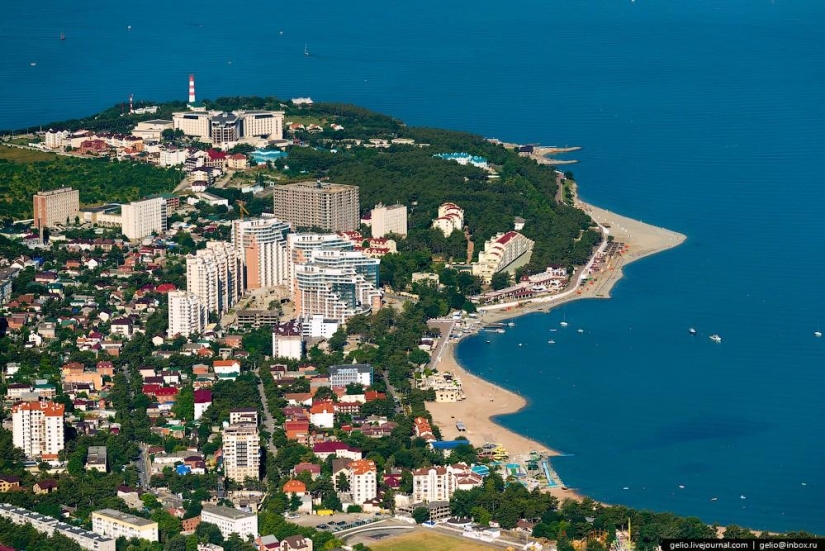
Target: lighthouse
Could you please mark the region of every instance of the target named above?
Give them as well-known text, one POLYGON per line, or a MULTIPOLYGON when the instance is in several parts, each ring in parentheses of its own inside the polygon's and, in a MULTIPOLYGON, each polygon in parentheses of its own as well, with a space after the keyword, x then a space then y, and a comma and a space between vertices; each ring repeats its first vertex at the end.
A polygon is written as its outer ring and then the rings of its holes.
POLYGON ((189 82, 188 103, 193 105, 196 101, 195 90, 195 81, 194 74, 189 74, 189 82))

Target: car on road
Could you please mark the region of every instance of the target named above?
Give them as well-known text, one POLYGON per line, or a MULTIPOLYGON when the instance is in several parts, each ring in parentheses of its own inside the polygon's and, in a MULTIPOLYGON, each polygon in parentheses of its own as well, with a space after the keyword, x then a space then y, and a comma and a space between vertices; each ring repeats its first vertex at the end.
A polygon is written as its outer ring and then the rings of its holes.
POLYGON ((329 526, 326 524, 321 524, 316 526, 316 529, 321 530, 325 530, 329 529, 329 526))

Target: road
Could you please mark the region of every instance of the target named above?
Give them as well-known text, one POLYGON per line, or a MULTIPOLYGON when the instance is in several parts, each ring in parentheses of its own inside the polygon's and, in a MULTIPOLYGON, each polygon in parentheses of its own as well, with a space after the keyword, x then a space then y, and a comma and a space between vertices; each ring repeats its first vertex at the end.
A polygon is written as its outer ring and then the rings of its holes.
MULTIPOLYGON (((602 231, 602 241, 597 249, 583 268, 577 274, 579 275, 570 279, 573 284, 571 288, 564 292, 546 297, 535 299, 528 301, 532 304, 548 303, 555 302, 573 295, 579 291, 582 279, 586 278, 589 271, 599 255, 604 252, 608 244, 608 230, 598 222, 594 220, 602 231)), ((523 301, 517 301, 486 306, 482 306, 478 308, 479 312, 491 311, 515 307, 525 302, 523 301)))
POLYGON ((258 389, 263 409, 263 417, 262 422, 264 429, 268 432, 270 436, 267 441, 267 450, 273 454, 273 455, 277 453, 277 447, 273 444, 271 436, 274 434, 275 428, 274 421, 269 409, 264 390, 262 379, 260 375, 260 370, 256 369, 255 373, 258 379, 258 389))
POLYGON ((151 468, 147 451, 149 445, 145 444, 140 444, 140 455, 135 461, 139 476, 139 483, 141 488, 147 489, 149 485, 151 468))
POLYGON ((427 325, 431 327, 435 326, 440 329, 441 335, 437 347, 431 356, 430 369, 436 369, 452 333, 456 322, 456 320, 451 319, 449 320, 430 320, 427 325))

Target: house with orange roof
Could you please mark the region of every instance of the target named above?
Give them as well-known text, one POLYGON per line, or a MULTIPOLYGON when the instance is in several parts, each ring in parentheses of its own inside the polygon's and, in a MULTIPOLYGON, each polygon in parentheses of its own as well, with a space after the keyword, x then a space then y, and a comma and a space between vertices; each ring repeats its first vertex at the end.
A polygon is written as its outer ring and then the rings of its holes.
POLYGON ((432 430, 431 426, 429 422, 426 418, 420 417, 416 417, 414 420, 414 433, 416 437, 424 438, 428 443, 437 441, 432 430))
POLYGON ((284 424, 284 429, 288 440, 292 440, 305 445, 308 444, 309 436, 309 421, 302 420, 298 421, 286 421, 284 424))
POLYGON ((293 479, 286 482, 283 487, 283 492, 288 495, 295 494, 299 496, 299 497, 305 495, 307 490, 306 485, 302 481, 293 479))
POLYGON ((310 422, 315 426, 319 428, 325 428, 330 429, 334 427, 335 409, 335 405, 330 401, 315 403, 310 410, 310 422))

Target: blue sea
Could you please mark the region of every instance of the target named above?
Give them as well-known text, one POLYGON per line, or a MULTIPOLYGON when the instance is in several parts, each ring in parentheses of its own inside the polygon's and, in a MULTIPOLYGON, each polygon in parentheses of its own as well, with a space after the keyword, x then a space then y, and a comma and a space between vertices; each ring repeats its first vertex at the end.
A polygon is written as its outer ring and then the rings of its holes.
POLYGON ((630 265, 610 301, 582 301, 550 313, 518 318, 516 327, 487 344, 475 337, 459 346, 460 361, 472 371, 522 393, 531 403, 523 412, 500 419, 504 425, 572 455, 554 461, 565 483, 603 501, 697 516, 706 521, 776 530, 803 529, 825 534, 825 340, 812 335, 825 321, 825 189, 821 161, 825 138, 825 2, 810 0, 581 0, 366 2, 285 2, 249 0, 239 5, 211 0, 196 3, 41 0, 8 4, 0 21, 0 128, 32 128, 55 120, 87 116, 133 95, 138 100, 186 99, 188 73, 196 74, 198 97, 259 94, 354 103, 397 116, 410 124, 462 129, 508 141, 583 146, 573 167, 584 198, 594 204, 687 234, 684 246, 630 265), (708 340, 710 332, 723 336, 721 345, 708 340), (563 332, 558 324, 564 315, 571 325, 563 332))

